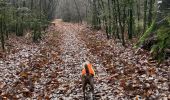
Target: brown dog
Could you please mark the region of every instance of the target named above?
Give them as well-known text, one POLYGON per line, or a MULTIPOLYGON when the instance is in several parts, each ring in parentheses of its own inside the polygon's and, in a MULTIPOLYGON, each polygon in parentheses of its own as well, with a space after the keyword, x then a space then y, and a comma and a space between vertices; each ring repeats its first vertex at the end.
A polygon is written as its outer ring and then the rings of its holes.
POLYGON ((84 100, 85 98, 85 93, 86 85, 89 84, 91 88, 92 93, 94 94, 94 83, 93 78, 95 74, 95 73, 92 66, 89 62, 86 62, 83 64, 82 77, 83 90, 84 100))

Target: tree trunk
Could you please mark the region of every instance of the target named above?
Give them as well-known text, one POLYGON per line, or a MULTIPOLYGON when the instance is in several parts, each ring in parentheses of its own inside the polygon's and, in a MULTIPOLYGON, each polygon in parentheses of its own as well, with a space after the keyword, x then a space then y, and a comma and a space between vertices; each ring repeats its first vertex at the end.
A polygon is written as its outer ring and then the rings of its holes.
MULTIPOLYGON (((0 22, 1 28, 0 26, 1 39, 1 46, 3 51, 5 51, 5 46, 4 33, 4 29, 3 31, 4 27, 3 28, 4 24, 4 22, 3 18, 4 20, 4 15, 0 17, 1 18, 0 22)), ((4 11, 3 13, 5 13, 4 11)))
POLYGON ((110 0, 108 0, 108 14, 109 12, 108 17, 108 34, 110 39, 110 37, 112 32, 111 27, 112 27, 111 24, 111 10, 110 6, 111 8, 110 4, 110 0))
POLYGON ((145 0, 144 3, 144 15, 143 28, 143 34, 146 30, 146 27, 147 23, 146 25, 147 21, 146 19, 147 17, 147 6, 148 0, 145 0))
POLYGON ((141 13, 139 12, 141 12, 140 7, 140 0, 137 0, 137 13, 138 25, 138 29, 137 29, 139 34, 140 31, 140 17, 141 13))
POLYGON ((148 21, 148 26, 150 26, 152 22, 153 11, 154 1, 155 0, 150 0, 149 3, 149 8, 148 21))
POLYGON ((96 29, 97 29, 97 15, 96 11, 97 13, 96 9, 97 11, 96 4, 96 0, 93 0, 93 14, 92 18, 93 16, 92 20, 93 28, 96 29))
POLYGON ((119 26, 118 18, 117 7, 116 9, 117 5, 116 7, 116 2, 117 1, 113 0, 114 4, 114 10, 115 14, 114 12, 115 17, 114 15, 115 19, 115 23, 116 35, 119 40, 120 38, 119 31, 118 24, 119 26))
POLYGON ((30 2, 31 6, 31 12, 33 9, 34 4, 33 6, 34 3, 33 0, 31 0, 31 4, 30 2))
POLYGON ((132 39, 133 31, 133 11, 132 10, 133 6, 132 8, 133 4, 132 6, 132 0, 130 0, 129 4, 130 2, 129 13, 129 19, 128 32, 128 38, 131 39, 132 39))
POLYGON ((133 28, 133 25, 132 27, 133 21, 132 16, 133 18, 132 9, 130 7, 129 11, 129 15, 130 19, 129 17, 129 22, 128 35, 129 39, 132 39, 132 34, 133 30, 132 32, 133 28))
MULTIPOLYGON (((121 22, 121 16, 120 7, 119 0, 115 0, 117 1, 117 6, 118 14, 119 24, 122 36, 121 35, 122 41, 122 45, 125 46, 124 32, 124 28, 122 24, 122 22, 123 22, 124 25, 125 19, 124 17, 126 16, 123 17, 123 21, 121 22)), ((125 15, 125 5, 124 7, 124 15, 125 15)))
POLYGON ((75 5, 76 7, 77 13, 79 17, 79 20, 82 24, 82 20, 79 9, 76 1, 74 0, 75 5))

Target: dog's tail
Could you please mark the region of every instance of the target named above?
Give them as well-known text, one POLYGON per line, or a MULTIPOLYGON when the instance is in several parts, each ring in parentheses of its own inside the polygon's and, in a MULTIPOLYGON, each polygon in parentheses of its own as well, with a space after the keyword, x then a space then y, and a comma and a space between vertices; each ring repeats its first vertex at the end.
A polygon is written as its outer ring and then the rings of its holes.
POLYGON ((88 66, 86 63, 85 66, 86 74, 89 75, 89 71, 88 66))

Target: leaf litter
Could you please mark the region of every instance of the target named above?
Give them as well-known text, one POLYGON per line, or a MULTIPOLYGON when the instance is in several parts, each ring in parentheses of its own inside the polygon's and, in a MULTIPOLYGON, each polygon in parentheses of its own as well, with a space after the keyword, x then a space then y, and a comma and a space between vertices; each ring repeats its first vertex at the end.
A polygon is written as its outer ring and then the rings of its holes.
POLYGON ((5 54, 1 52, 0 55, 0 98, 3 99, 39 99, 39 100, 43 99, 50 100, 48 99, 61 100, 79 100, 83 98, 81 79, 81 72, 82 68, 81 64, 86 60, 89 60, 93 65, 95 69, 96 75, 94 79, 95 81, 95 96, 97 100, 105 100, 134 99, 138 100, 139 98, 148 99, 161 99, 168 100, 170 97, 169 85, 170 59, 166 60, 160 67, 156 67, 156 61, 152 60, 151 59, 149 52, 141 49, 137 50, 131 47, 134 45, 129 42, 127 47, 123 47, 120 42, 121 41, 111 39, 107 40, 105 35, 103 31, 95 31, 90 29, 88 25, 82 24, 84 25, 69 23, 65 23, 58 20, 54 20, 55 26, 50 26, 40 43, 32 43, 30 37, 19 37, 13 36, 8 40, 7 45, 7 53, 5 54))

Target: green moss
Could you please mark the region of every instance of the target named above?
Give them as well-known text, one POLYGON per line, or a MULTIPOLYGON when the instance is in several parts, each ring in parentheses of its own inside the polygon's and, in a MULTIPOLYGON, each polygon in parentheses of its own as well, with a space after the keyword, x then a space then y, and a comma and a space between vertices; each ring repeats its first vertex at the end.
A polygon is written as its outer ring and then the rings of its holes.
POLYGON ((151 34, 154 29, 155 25, 155 20, 154 20, 151 25, 146 31, 143 35, 139 40, 138 43, 133 47, 136 48, 137 48, 144 43, 145 39, 151 34))
MULTIPOLYGON (((165 57, 165 49, 167 49, 170 45, 170 28, 169 27, 170 23, 168 22, 168 25, 162 25, 157 31, 158 42, 154 45, 152 46, 151 53, 155 55, 153 56, 158 59, 159 62, 163 61, 163 60, 165 57)), ((167 18, 166 21, 168 21, 168 20, 167 18)))

